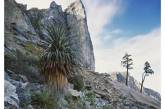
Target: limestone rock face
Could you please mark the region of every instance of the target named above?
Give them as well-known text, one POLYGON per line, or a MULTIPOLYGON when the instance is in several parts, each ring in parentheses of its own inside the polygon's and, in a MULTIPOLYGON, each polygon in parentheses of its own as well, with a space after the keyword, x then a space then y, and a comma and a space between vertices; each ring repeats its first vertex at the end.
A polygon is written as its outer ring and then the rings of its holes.
POLYGON ((46 40, 48 36, 45 28, 47 27, 45 26, 49 25, 48 22, 51 22, 53 20, 62 24, 66 27, 66 23, 64 11, 63 13, 61 6, 56 4, 54 1, 49 5, 51 6, 47 9, 40 9, 42 10, 35 8, 33 8, 27 11, 27 14, 35 30, 38 34, 38 35, 42 40, 46 41, 46 40))
POLYGON ((28 17, 24 11, 26 7, 20 4, 18 4, 13 0, 5 0, 5 32, 11 31, 11 29, 14 33, 15 31, 15 35, 17 33, 23 36, 27 39, 32 39, 32 41, 33 41, 37 40, 35 36, 37 36, 34 34, 36 34, 32 25, 31 24, 31 23, 28 17))
POLYGON ((95 61, 94 56, 93 47, 90 36, 88 29, 87 22, 86 13, 83 5, 81 1, 79 0, 73 3, 65 10, 66 14, 67 24, 68 26, 69 36, 73 38, 73 43, 75 43, 75 48, 80 49, 80 51, 82 54, 82 61, 83 65, 86 69, 94 71, 95 69, 95 61))
POLYGON ((16 87, 8 81, 6 79, 5 81, 5 85, 4 83, 5 91, 5 96, 4 100, 5 102, 5 106, 6 108, 9 107, 16 109, 19 109, 19 101, 18 96, 16 92, 16 87))
POLYGON ((8 70, 5 73, 5 85, 4 83, 5 89, 5 96, 4 94, 5 101, 4 99, 5 105, 5 109, 21 109, 26 106, 29 107, 33 107, 30 104, 32 99, 31 99, 33 92, 40 92, 42 91, 44 86, 43 84, 30 82, 28 80, 26 77, 26 76, 18 74, 15 72, 8 70))

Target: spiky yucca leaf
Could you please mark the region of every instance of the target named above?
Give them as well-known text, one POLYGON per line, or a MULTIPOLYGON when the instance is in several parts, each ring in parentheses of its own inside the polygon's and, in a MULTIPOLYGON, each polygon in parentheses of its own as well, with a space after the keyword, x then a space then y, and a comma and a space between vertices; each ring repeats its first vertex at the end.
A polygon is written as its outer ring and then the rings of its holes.
POLYGON ((49 85, 54 86, 57 91, 63 91, 63 88, 67 85, 68 81, 67 78, 71 73, 74 69, 74 68, 78 66, 78 62, 76 58, 77 52, 76 50, 73 50, 69 41, 69 38, 66 37, 66 33, 65 29, 63 25, 53 21, 47 27, 47 31, 49 36, 49 46, 46 50, 42 55, 41 60, 41 71, 43 75, 44 75, 46 80, 49 85))

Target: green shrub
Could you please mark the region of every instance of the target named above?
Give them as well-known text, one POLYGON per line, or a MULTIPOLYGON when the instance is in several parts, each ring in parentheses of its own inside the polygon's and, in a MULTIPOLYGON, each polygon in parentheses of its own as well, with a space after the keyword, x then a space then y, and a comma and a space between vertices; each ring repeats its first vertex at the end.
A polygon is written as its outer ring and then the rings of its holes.
POLYGON ((68 104, 67 107, 69 109, 85 109, 85 106, 84 108, 85 104, 85 101, 81 99, 83 98, 73 96, 70 94, 66 94, 68 95, 65 95, 64 99, 66 100, 68 104))
POLYGON ((39 56, 34 55, 26 53, 24 53, 17 49, 16 52, 5 54, 5 68, 8 68, 16 72, 25 72, 26 74, 26 67, 33 66, 37 66, 39 58, 39 56))
POLYGON ((150 105, 149 109, 157 109, 155 107, 151 106, 150 105))
POLYGON ((25 53, 20 50, 16 50, 15 52, 5 54, 5 70, 7 70, 7 69, 19 74, 26 75, 26 77, 27 77, 29 81, 34 82, 32 81, 37 82, 39 82, 42 78, 38 76, 40 76, 38 66, 39 56, 33 55, 34 54, 25 53))
POLYGON ((68 108, 71 109, 86 109, 86 105, 88 105, 85 103, 90 103, 90 107, 94 107, 91 109, 95 109, 96 107, 96 98, 95 94, 91 91, 86 91, 85 89, 84 94, 83 96, 79 96, 77 97, 73 96, 70 94, 65 95, 65 100, 66 100, 68 104, 68 108))
POLYGON ((96 98, 95 94, 91 91, 87 91, 86 93, 85 91, 85 100, 89 102, 90 102, 91 105, 95 105, 96 103, 96 98))
POLYGON ((16 56, 12 54, 5 54, 4 58, 5 60, 5 69, 9 68, 12 69, 16 67, 12 66, 16 64, 16 56))
POLYGON ((74 85, 74 89, 80 91, 84 89, 84 84, 83 77, 81 75, 77 75, 73 77, 70 79, 70 82, 74 85))
POLYGON ((31 42, 28 42, 24 43, 24 46, 25 50, 26 50, 32 54, 36 56, 38 56, 43 52, 43 48, 40 47, 31 42))
POLYGON ((32 94, 32 99, 31 103, 35 108, 36 109, 53 109, 57 107, 58 107, 57 103, 53 96, 51 96, 51 94, 46 91, 42 91, 44 92, 36 93, 32 94))

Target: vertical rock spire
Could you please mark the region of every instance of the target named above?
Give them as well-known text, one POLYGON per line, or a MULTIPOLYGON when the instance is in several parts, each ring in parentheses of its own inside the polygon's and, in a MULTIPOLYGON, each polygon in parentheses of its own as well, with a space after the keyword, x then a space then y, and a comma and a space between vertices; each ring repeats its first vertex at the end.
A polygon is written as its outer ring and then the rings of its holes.
POLYGON ((95 69, 95 61, 94 56, 93 47, 89 32, 87 23, 87 19, 85 9, 83 4, 81 0, 78 0, 74 2, 64 11, 66 12, 66 16, 67 24, 69 29, 69 33, 70 37, 72 37, 77 45, 75 47, 81 52, 82 56, 82 61, 83 67, 87 69, 87 70, 91 70, 94 71, 95 69), (80 43, 77 43, 78 42, 80 43))

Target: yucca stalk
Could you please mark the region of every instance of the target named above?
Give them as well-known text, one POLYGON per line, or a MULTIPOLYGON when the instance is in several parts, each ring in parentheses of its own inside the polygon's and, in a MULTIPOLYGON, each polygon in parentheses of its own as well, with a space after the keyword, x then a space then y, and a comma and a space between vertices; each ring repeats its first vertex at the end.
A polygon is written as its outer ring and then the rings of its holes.
POLYGON ((66 85, 67 85, 68 81, 68 79, 67 79, 72 72, 73 72, 75 68, 79 66, 78 64, 77 55, 77 51, 72 49, 72 48, 69 37, 66 36, 66 30, 65 26, 61 24, 54 21, 50 22, 46 29, 48 33, 49 38, 50 37, 48 41, 49 42, 49 46, 42 55, 41 58, 41 72, 44 76, 46 81, 50 87, 54 88, 57 92, 63 92, 66 85))

